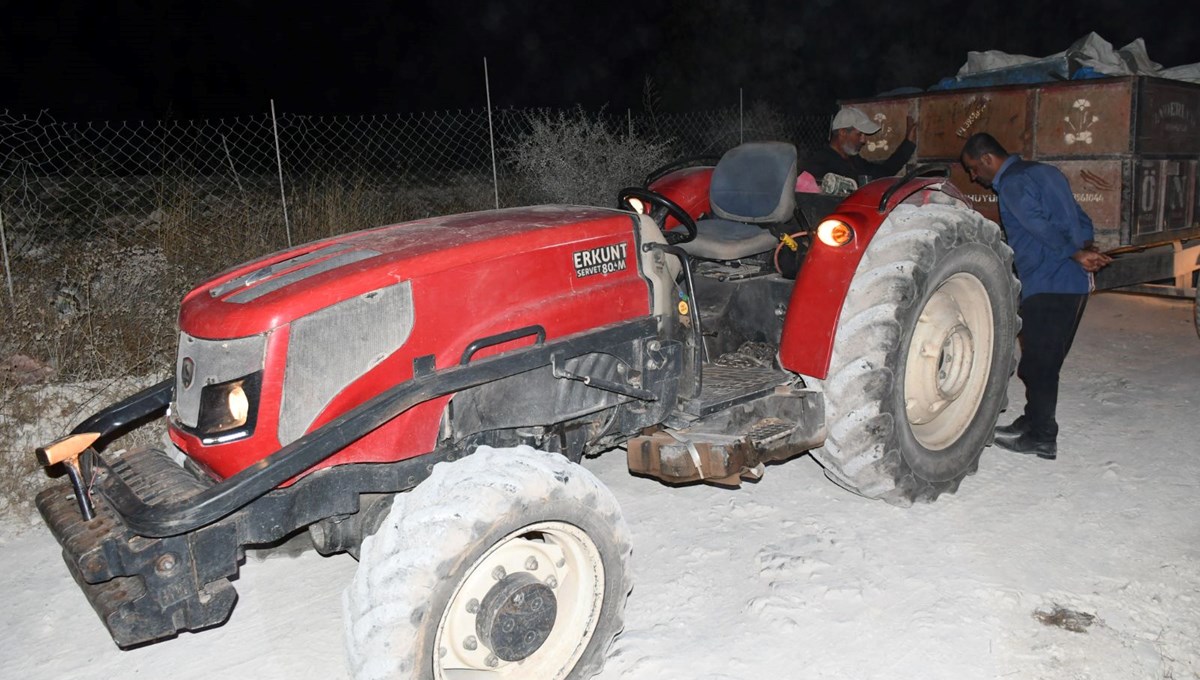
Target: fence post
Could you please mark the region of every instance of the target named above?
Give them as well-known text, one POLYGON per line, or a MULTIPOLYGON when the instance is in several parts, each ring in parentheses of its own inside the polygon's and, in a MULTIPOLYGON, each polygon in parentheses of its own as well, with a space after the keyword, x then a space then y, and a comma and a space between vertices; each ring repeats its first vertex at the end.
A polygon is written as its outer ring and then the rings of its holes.
POLYGON ((0 210, 0 251, 2 251, 6 277, 7 288, 14 317, 16 313, 15 295, 13 286, 11 266, 8 253, 4 223, 2 210, 0 210))
POLYGON ((242 199, 245 200, 245 191, 241 183, 232 159, 227 143, 226 136, 221 134, 222 145, 232 174, 242 199))
POLYGON ((275 109, 273 99, 270 99, 270 105, 277 161, 277 165, 281 198, 287 243, 289 249, 292 245, 292 241, 284 188, 279 139, 275 109))
POLYGON ((495 203, 495 208, 499 210, 498 185, 498 181, 496 161, 496 155, 492 117, 492 108, 490 100, 490 81, 488 75, 487 60, 485 56, 483 60, 485 80, 485 90, 487 107, 489 131, 489 139, 491 154, 495 203))

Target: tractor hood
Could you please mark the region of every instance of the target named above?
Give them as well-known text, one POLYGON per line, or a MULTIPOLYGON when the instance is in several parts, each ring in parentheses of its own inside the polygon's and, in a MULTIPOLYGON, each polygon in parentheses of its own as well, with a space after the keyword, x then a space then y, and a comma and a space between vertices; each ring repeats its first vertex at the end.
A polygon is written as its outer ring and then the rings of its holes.
MULTIPOLYGON (((399 283, 457 269, 467 278, 482 264, 508 260, 523 267, 530 265, 532 251, 546 251, 545 266, 565 269, 569 281, 581 276, 577 253, 621 243, 632 246, 635 218, 629 213, 593 207, 551 205, 478 212, 433 218, 356 232, 291 248, 234 268, 193 289, 184 299, 179 318, 180 329, 196 338, 218 339, 242 337, 263 333, 341 301, 399 283)), ((527 272, 511 271, 514 278, 527 272)))

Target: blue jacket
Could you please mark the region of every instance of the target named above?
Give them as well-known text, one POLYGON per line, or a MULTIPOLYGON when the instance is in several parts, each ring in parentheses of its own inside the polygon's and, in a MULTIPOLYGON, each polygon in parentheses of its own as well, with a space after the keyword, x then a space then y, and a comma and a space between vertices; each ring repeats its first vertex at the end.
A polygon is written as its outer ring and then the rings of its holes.
POLYGON ((1013 250, 1016 273, 1022 284, 1022 299, 1041 293, 1066 293, 1085 294, 1089 292, 1090 276, 1071 256, 1095 238, 1092 221, 1075 200, 1067 179, 1057 168, 1043 163, 1025 161, 1014 155, 1007 158, 993 179, 992 185, 998 196, 1001 220, 1009 243, 1013 250))

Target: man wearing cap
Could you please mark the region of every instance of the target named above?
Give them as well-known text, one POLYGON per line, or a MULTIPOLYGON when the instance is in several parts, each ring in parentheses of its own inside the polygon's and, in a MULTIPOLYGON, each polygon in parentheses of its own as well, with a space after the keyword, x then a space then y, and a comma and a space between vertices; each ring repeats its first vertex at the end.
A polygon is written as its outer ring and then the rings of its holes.
POLYGON ((858 155, 869 137, 879 132, 882 127, 859 109, 852 107, 844 107, 833 117, 829 144, 810 155, 799 169, 808 172, 819 182, 828 172, 856 180, 865 177, 873 179, 895 175, 911 157, 915 150, 916 126, 912 118, 908 117, 905 138, 888 159, 882 162, 871 162, 858 155))

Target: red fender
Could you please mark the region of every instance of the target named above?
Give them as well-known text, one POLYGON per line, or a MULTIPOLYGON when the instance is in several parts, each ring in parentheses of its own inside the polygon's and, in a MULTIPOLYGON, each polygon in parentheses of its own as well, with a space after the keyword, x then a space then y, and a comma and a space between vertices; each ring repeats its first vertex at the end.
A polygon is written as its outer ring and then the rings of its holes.
POLYGON ((780 359, 783 367, 790 371, 819 379, 827 378, 835 334, 843 304, 862 256, 882 223, 894 208, 902 202, 922 204, 929 202, 931 194, 938 191, 949 194, 969 205, 968 201, 957 189, 941 178, 923 178, 912 180, 891 196, 882 212, 878 209, 883 195, 896 181, 892 178, 871 182, 847 198, 827 219, 838 219, 851 226, 855 236, 850 243, 839 247, 829 246, 815 239, 795 282, 784 323, 780 348, 780 359))
MULTIPOLYGON (((672 172, 649 185, 650 189, 672 200, 695 219, 710 211, 709 188, 714 166, 688 168, 672 172)), ((663 230, 668 230, 680 224, 674 217, 667 216, 663 230)))

